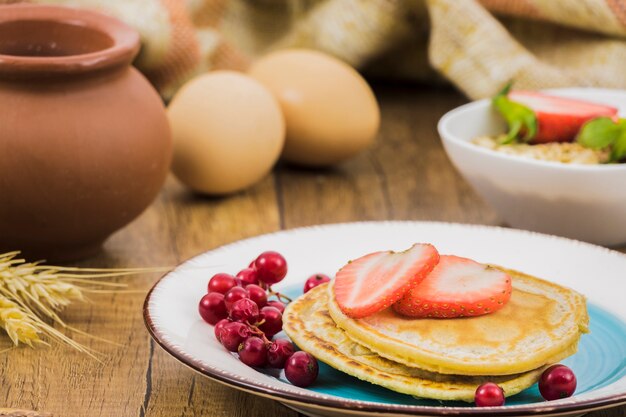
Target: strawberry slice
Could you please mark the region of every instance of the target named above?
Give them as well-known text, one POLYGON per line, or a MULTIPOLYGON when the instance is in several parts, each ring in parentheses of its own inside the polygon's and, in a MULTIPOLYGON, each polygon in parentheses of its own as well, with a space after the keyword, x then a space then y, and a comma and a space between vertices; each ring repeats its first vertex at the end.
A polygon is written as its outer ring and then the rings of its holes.
POLYGON ((432 270, 439 260, 439 254, 433 245, 427 244, 416 244, 407 250, 402 252, 385 251, 372 253, 352 261, 339 270, 335 277, 333 285, 336 301, 343 312, 348 316, 354 318, 362 318, 373 314, 390 306, 401 298, 409 289, 423 280, 432 270))
POLYGON ((418 285, 409 290, 393 307, 396 312, 406 316, 420 318, 448 318, 476 316, 490 313, 499 310, 509 301, 512 290, 511 278, 505 273, 490 266, 481 264, 469 259, 450 255, 442 255, 438 264, 428 276, 418 285))
POLYGON ((536 133, 531 139, 531 143, 539 143, 572 141, 584 123, 596 117, 612 117, 617 115, 618 109, 610 106, 574 99, 554 96, 538 92, 517 90, 508 93, 508 98, 513 102, 521 104, 531 109, 535 114, 537 124, 536 133))

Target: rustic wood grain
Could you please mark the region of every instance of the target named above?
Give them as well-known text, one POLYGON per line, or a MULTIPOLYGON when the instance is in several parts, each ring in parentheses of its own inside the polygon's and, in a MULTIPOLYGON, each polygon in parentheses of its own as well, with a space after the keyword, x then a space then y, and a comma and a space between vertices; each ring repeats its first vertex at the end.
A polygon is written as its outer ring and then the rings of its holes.
POLYGON ((470 223, 499 224, 497 216, 473 191, 451 166, 440 143, 436 128, 437 121, 445 112, 464 102, 463 98, 449 91, 423 89, 415 90, 389 87, 379 92, 379 98, 382 104, 382 127, 376 144, 371 150, 337 167, 324 172, 285 167, 277 172, 285 228, 305 225, 346 221, 395 219, 434 220, 470 223))
POLYGON ((51 415, 47 413, 39 413, 35 411, 29 410, 12 409, 8 409, 0 408, 0 417, 51 417, 51 415))
MULTIPOLYGON (((170 178, 158 199, 140 218, 108 240, 103 253, 81 265, 115 267, 174 265, 198 253, 235 240, 280 229, 323 223, 365 220, 404 219, 436 220, 466 223, 500 224, 498 217, 471 189, 452 167, 446 157, 436 132, 436 122, 443 113, 465 101, 454 91, 386 86, 376 88, 382 107, 382 129, 376 144, 368 152, 329 170, 306 170, 280 164, 274 173, 249 190, 226 198, 196 197, 170 178)), ((78 336, 79 341, 104 354, 102 364, 59 345, 38 349, 16 348, 0 356, 0 406, 36 410, 63 417, 124 416, 152 417, 197 416, 245 417, 252 416, 297 417, 297 413, 276 402, 240 392, 205 378, 184 367, 151 342, 142 320, 141 309, 146 292, 159 276, 155 274, 127 279, 135 293, 93 295, 91 303, 73 305, 62 315, 71 325, 122 345, 109 344, 78 336)), ((589 417, 620 417, 626 415, 626 407, 590 413, 589 417)))

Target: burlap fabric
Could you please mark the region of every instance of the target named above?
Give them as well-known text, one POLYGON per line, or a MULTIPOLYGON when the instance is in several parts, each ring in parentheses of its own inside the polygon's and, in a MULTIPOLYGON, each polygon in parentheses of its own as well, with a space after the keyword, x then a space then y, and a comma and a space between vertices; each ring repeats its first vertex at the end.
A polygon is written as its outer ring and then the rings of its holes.
POLYGON ((197 74, 218 68, 244 69, 258 55, 277 48, 300 47, 320 49, 336 56, 374 76, 433 81, 449 80, 471 98, 491 96, 510 80, 515 80, 518 88, 539 88, 569 86, 599 86, 626 89, 626 0, 30 0, 39 3, 53 3, 96 9, 120 18, 139 30, 144 44, 137 65, 166 97, 171 96, 184 81, 197 74))

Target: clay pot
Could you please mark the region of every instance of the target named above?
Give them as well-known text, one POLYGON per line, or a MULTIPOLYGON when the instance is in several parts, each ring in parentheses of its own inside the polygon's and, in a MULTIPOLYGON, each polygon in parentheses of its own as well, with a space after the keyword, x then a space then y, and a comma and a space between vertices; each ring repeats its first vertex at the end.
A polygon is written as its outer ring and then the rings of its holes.
POLYGON ((109 235, 138 216, 156 196, 165 179, 171 159, 171 136, 162 100, 150 84, 131 64, 139 49, 139 36, 135 31, 116 19, 89 11, 60 7, 32 5, 0 5, 0 251, 22 250, 30 259, 73 260, 94 254, 109 235))

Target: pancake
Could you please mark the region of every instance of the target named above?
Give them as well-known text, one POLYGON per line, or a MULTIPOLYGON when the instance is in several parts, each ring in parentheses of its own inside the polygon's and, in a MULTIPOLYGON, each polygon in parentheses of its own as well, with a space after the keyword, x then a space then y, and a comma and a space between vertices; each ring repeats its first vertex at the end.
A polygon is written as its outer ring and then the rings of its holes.
POLYGON ((300 348, 310 353, 323 362, 334 368, 365 381, 402 393, 417 397, 441 400, 456 400, 472 402, 477 386, 488 381, 495 382, 503 388, 506 396, 511 396, 529 387, 538 380, 544 368, 516 375, 486 377, 447 375, 438 374, 406 366, 384 358, 349 338, 344 331, 335 324, 328 311, 328 284, 323 284, 313 289, 288 305, 283 316, 283 329, 300 348))
POLYGON ((332 286, 327 287, 331 295, 327 308, 332 318, 354 341, 395 362, 437 373, 468 375, 509 375, 527 372, 558 361, 576 352, 579 339, 582 333, 588 332, 588 317, 584 297, 571 289, 515 271, 500 268, 512 277, 513 292, 510 300, 505 307, 494 313, 477 317, 453 319, 415 319, 405 318, 388 309, 362 319, 352 319, 343 314, 332 295, 332 286))

